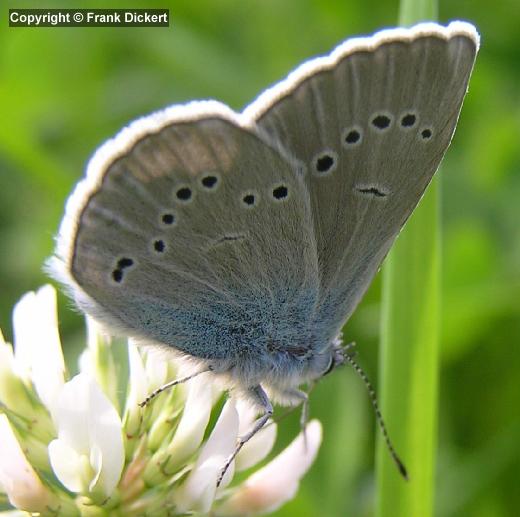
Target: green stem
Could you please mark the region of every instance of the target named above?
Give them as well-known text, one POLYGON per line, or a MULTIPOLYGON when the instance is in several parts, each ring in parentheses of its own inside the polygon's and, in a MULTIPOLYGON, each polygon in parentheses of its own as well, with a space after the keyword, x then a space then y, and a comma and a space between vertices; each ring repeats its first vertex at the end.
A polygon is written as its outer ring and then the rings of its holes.
MULTIPOLYGON (((377 493, 376 516, 381 517, 405 517, 414 516, 429 517, 433 515, 434 498, 435 456, 437 440, 438 366, 440 304, 440 197, 439 178, 435 178, 429 187, 426 194, 397 240, 383 267, 382 316, 379 374, 382 412, 395 448, 408 469, 409 481, 402 479, 392 461, 382 437, 378 436, 376 465, 377 473, 377 493)), ((435 19, 437 11, 437 0, 401 0, 399 21, 401 25, 409 25, 418 21, 435 19)))
POLYGON ((437 19, 438 7, 437 0, 401 0, 399 10, 399 24, 403 26, 411 25, 423 21, 433 21, 437 19))

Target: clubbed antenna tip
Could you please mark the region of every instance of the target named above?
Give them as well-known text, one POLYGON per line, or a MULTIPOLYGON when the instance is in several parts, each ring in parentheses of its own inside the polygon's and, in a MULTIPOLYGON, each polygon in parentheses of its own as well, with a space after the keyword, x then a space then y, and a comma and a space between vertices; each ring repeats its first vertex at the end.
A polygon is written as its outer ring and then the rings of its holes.
POLYGON ((404 464, 402 462, 399 457, 395 456, 394 459, 399 471, 403 478, 407 481, 409 481, 408 473, 406 468, 404 464))
POLYGON ((351 365, 363 381, 368 391, 369 395, 376 417, 379 426, 386 444, 388 450, 402 477, 407 481, 409 480, 408 473, 406 468, 396 452, 391 441, 378 404, 375 392, 367 376, 363 370, 353 358, 352 354, 349 354, 349 350, 356 344, 352 343, 346 345, 346 352, 344 356, 345 360, 351 365))

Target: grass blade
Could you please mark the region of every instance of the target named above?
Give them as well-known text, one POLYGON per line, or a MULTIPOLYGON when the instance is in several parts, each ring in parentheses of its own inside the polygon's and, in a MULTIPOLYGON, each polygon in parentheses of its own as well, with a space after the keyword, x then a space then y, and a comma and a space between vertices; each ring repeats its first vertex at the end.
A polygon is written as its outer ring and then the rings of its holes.
MULTIPOLYGON (((382 320, 379 370, 381 407, 392 439, 397 451, 407 467, 410 479, 407 483, 400 476, 386 449, 382 436, 378 436, 376 465, 377 475, 377 491, 376 516, 381 517, 407 517, 414 515, 429 517, 433 516, 434 496, 435 455, 437 440, 438 365, 440 306, 440 237, 439 210, 440 198, 439 179, 435 178, 415 212, 396 242, 383 267, 382 320)), ((419 21, 435 19, 437 9, 436 0, 401 0, 400 25, 409 25, 419 21)))

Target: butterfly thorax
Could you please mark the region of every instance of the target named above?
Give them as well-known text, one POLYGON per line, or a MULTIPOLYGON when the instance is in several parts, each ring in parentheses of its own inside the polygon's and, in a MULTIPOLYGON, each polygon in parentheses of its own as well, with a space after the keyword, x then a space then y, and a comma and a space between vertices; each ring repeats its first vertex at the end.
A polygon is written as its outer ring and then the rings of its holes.
POLYGON ((212 359, 207 361, 207 366, 217 374, 222 374, 230 380, 231 384, 246 389, 260 384, 274 393, 283 393, 309 382, 320 378, 338 364, 342 362, 342 351, 340 342, 336 339, 319 346, 317 341, 297 342, 293 346, 289 346, 269 337, 265 342, 265 346, 225 359, 212 359))

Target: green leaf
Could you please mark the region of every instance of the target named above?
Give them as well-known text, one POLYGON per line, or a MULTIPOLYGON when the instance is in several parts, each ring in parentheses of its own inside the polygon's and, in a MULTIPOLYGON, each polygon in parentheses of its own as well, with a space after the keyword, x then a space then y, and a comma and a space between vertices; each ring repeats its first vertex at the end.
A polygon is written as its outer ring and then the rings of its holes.
MULTIPOLYGON (((382 412, 396 450, 408 470, 409 482, 402 478, 392 460, 382 436, 378 436, 377 459, 377 499, 376 514, 380 517, 395 517, 417 515, 428 517, 433 515, 435 488, 434 484, 437 437, 438 369, 440 314, 440 237, 439 208, 440 198, 439 179, 435 178, 422 200, 396 242, 383 268, 382 318, 379 371, 382 412)), ((409 25, 418 21, 435 18, 437 7, 435 0, 401 0, 400 25, 409 25)))

